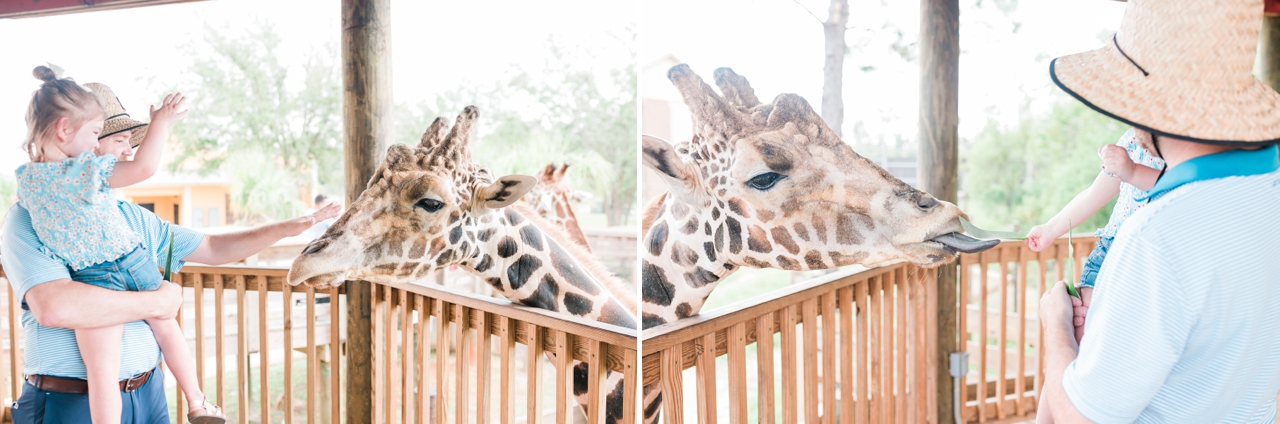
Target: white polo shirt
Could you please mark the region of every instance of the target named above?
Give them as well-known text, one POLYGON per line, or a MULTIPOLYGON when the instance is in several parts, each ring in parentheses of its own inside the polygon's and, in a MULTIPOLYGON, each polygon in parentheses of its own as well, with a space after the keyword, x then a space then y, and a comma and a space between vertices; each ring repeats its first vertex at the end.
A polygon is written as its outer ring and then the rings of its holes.
POLYGON ((1280 390, 1280 178, 1274 146, 1263 150, 1201 157, 1170 170, 1152 192, 1155 199, 1124 222, 1101 268, 1078 357, 1064 371, 1063 386, 1074 407, 1093 422, 1234 423, 1275 422, 1277 394, 1280 390), (1263 163, 1243 162, 1238 161, 1253 158, 1263 163))

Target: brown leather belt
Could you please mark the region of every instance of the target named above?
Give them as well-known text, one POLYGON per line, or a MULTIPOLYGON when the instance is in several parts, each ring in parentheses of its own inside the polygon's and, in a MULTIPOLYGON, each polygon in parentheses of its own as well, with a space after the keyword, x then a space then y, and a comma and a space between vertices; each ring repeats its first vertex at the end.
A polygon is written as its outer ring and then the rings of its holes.
MULTIPOLYGON (((26 381, 39 390, 51 392, 70 394, 88 394, 88 384, 86 380, 43 375, 27 375, 26 381)), ((132 392, 137 390, 146 383, 154 370, 151 370, 119 382, 119 387, 122 392, 132 392)))

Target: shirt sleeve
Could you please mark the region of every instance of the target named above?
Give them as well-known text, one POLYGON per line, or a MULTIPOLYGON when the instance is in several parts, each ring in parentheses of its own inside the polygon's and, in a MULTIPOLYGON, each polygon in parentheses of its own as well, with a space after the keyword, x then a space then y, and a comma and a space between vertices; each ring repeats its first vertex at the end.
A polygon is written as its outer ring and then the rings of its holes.
POLYGON ((0 262, 3 266, 3 270, 18 299, 25 299, 25 293, 35 286, 46 283, 70 278, 69 271, 66 263, 57 257, 40 242, 32 226, 29 212, 19 204, 15 204, 10 209, 6 216, 0 241, 0 262))
POLYGON ((169 223, 160 219, 153 213, 134 204, 126 202, 119 202, 120 209, 135 230, 139 230, 144 237, 143 242, 149 246, 157 259, 157 264, 162 266, 169 247, 170 234, 174 235, 174 244, 173 257, 175 258, 174 271, 179 271, 185 264, 184 259, 195 251, 204 240, 205 235, 190 229, 169 223))
POLYGON ((1103 278, 1095 291, 1078 357, 1064 370, 1063 381, 1065 392, 1075 408, 1094 423, 1130 422, 1135 421, 1161 388, 1180 357, 1195 321, 1194 312, 1179 290, 1171 289, 1178 286, 1176 260, 1168 257, 1157 247, 1161 244, 1140 234, 1128 233, 1129 237, 1117 238, 1099 276, 1103 278))

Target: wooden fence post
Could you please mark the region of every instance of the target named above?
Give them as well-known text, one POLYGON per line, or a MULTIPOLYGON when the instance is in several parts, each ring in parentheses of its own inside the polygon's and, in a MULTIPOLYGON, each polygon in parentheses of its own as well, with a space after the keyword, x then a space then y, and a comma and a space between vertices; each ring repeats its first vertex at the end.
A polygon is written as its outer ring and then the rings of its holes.
MULTIPOLYGON (((917 176, 920 188, 942 200, 956 203, 958 187, 958 103, 959 9, 958 0, 921 0, 921 31, 919 44, 921 69, 919 154, 917 176)), ((957 276, 955 264, 938 267, 936 302, 937 333, 935 358, 936 406, 937 424, 954 423, 953 385, 948 368, 948 355, 957 350, 957 276)))
MULTIPOLYGON (((342 21, 343 106, 345 170, 347 205, 354 204, 379 165, 392 136, 391 89, 390 0, 342 0, 342 21)), ((371 423, 373 416, 372 394, 373 390, 371 305, 372 297, 370 282, 348 281, 347 285, 346 394, 344 423, 371 423)))

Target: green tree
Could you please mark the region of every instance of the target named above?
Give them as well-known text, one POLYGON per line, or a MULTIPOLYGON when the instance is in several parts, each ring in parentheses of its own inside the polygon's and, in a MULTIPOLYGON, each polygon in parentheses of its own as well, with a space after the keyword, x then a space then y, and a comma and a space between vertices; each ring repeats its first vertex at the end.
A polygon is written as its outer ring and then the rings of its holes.
MULTIPOLYGON (((1005 129, 991 122, 973 141, 967 143, 961 178, 961 186, 967 197, 967 202, 962 206, 978 225, 990 228, 1028 230, 1033 226, 1045 222, 1064 207, 1074 196, 1089 186, 1100 171, 1101 162, 1096 151, 1103 145, 1115 143, 1128 127, 1122 123, 1095 112, 1074 99, 1060 98, 1045 116, 1024 118, 1016 128, 1005 129)), ((1114 200, 1078 227, 1078 231, 1088 231, 1106 225, 1114 200)))
POLYGON ((16 181, 14 177, 9 175, 0 174, 0 227, 2 227, 9 208, 16 199, 16 181))
POLYGON ((296 215, 303 206, 302 200, 318 190, 338 192, 342 183, 341 96, 336 50, 331 46, 310 53, 302 64, 293 66, 280 62, 281 38, 270 24, 264 22, 239 35, 206 27, 203 45, 193 47, 190 56, 195 59, 188 71, 192 85, 170 88, 188 93, 190 113, 176 129, 172 141, 176 147, 172 169, 187 168, 206 173, 225 168, 233 170, 233 205, 243 215, 283 219, 296 215))
MULTIPOLYGON (((636 170, 637 139, 636 72, 631 61, 589 67, 573 62, 570 57, 592 57, 590 52, 562 49, 554 40, 549 42, 546 70, 536 75, 517 67, 505 80, 486 87, 460 87, 437 95, 434 101, 412 106, 404 105, 397 108, 397 141, 415 144, 429 123, 439 115, 452 119, 465 105, 478 105, 481 109, 482 121, 471 147, 476 160, 497 173, 533 173, 549 162, 570 163, 569 175, 574 185, 602 196, 609 225, 625 225, 632 216, 637 191, 636 170)), ((634 32, 629 32, 624 38, 634 39, 634 32)), ((631 46, 627 39, 618 44, 631 46)))

